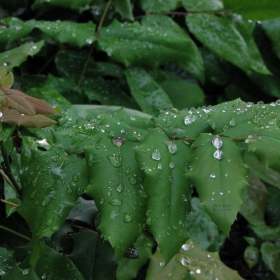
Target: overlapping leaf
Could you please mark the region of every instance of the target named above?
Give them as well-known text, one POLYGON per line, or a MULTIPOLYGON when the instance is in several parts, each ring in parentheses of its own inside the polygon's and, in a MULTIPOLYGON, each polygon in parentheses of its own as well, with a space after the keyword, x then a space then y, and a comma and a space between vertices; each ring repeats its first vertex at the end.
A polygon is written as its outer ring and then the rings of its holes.
POLYGON ((278 18, 275 19, 263 21, 262 26, 262 27, 267 35, 273 43, 273 48, 278 57, 280 57, 280 42, 278 36, 278 31, 280 27, 280 19, 278 18))
POLYGON ((252 36, 252 33, 255 25, 238 17, 233 17, 232 19, 225 17, 219 17, 209 14, 191 14, 186 19, 187 24, 194 36, 208 48, 219 56, 224 58, 248 73, 252 70, 264 74, 270 74, 270 73, 263 61, 252 36))
POLYGON ((144 184, 144 188, 147 194, 147 222, 153 235, 159 246, 164 257, 167 262, 174 256, 188 236, 185 221, 185 215, 189 212, 191 207, 190 200, 192 190, 190 181, 183 176, 185 172, 187 163, 190 159, 189 148, 182 140, 171 140, 165 135, 161 129, 157 128, 151 130, 141 144, 135 149, 137 162, 140 168, 144 170, 145 174, 144 184))
POLYGON ((280 253, 280 249, 278 245, 272 244, 268 242, 264 242, 261 247, 261 251, 262 257, 265 263, 274 273, 279 280, 280 277, 280 270, 279 263, 280 253))
POLYGON ((152 12, 157 13, 164 12, 168 12, 177 9, 180 5, 181 4, 179 0, 166 0, 159 5, 158 1, 156 0, 141 0, 140 3, 143 10, 149 13, 152 12))
POLYGON ((109 241, 115 250, 116 258, 120 259, 124 253, 136 240, 142 231, 143 225, 145 222, 146 198, 146 194, 142 186, 143 174, 138 167, 132 150, 138 143, 130 141, 124 137, 119 137, 111 139, 102 136, 95 145, 84 149, 86 156, 90 177, 90 183, 87 188, 86 193, 92 196, 95 201, 97 206, 101 213, 101 222, 98 228, 104 235, 105 239, 109 241), (104 170, 106 170, 106 176, 104 176, 104 170))
POLYGON ((38 9, 42 7, 42 5, 47 4, 54 6, 62 7, 77 10, 83 10, 84 7, 92 1, 90 0, 76 0, 72 1, 62 0, 37 0, 33 3, 32 8, 34 9, 38 9))
POLYGON ((185 8, 189 11, 194 12, 198 12, 215 11, 222 10, 224 7, 223 2, 220 0, 208 0, 198 1, 186 0, 182 0, 182 3, 185 8))
POLYGON ((177 63, 184 69, 197 77, 202 82, 204 78, 204 70, 202 58, 196 46, 184 30, 179 27, 175 22, 166 16, 152 15, 154 16, 143 17, 141 25, 137 22, 131 24, 127 23, 122 24, 115 20, 111 25, 105 28, 101 29, 100 36, 98 43, 101 49, 114 59, 123 63, 127 66, 134 65, 146 65, 156 67, 171 61, 177 63))
POLYGON ((203 133, 199 135, 193 144, 192 148, 194 149, 192 160, 188 171, 186 175, 193 182, 198 193, 201 201, 206 211, 212 219, 224 233, 228 235, 232 224, 236 217, 237 213, 240 209, 242 202, 241 197, 247 183, 246 178, 247 171, 243 164, 243 151, 235 145, 234 141, 224 137, 215 136, 203 133), (218 149, 213 145, 212 141, 219 142, 220 149, 218 149), (203 168, 200 166, 203 161, 203 168))

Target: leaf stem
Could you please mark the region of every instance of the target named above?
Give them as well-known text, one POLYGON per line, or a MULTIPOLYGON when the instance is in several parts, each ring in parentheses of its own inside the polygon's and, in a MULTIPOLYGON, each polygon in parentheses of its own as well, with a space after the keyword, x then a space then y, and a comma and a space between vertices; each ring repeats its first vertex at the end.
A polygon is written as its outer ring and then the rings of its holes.
POLYGON ((26 240, 31 241, 31 238, 28 237, 22 234, 15 231, 4 226, 1 226, 0 224, 0 229, 3 229, 4 230, 12 233, 19 236, 20 237, 26 240))
POLYGON ((0 199, 0 201, 6 204, 8 204, 15 207, 18 207, 19 205, 3 199, 0 199))
POLYGON ((93 51, 93 44, 90 49, 90 51, 87 57, 87 59, 85 63, 81 74, 79 80, 77 87, 79 88, 81 87, 83 78, 88 65, 90 59, 93 51))
POLYGON ((102 16, 97 29, 95 35, 97 37, 99 37, 99 33, 104 21, 106 15, 108 11, 109 7, 111 4, 112 0, 110 0, 108 1, 102 16))

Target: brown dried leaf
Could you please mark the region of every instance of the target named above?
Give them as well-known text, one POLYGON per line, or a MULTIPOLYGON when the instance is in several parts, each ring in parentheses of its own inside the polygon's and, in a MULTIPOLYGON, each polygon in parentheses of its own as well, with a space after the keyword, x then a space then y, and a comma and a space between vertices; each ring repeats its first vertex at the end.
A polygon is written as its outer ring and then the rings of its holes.
POLYGON ((55 122, 55 121, 46 117, 42 115, 28 115, 22 114, 15 110, 4 107, 0 108, 2 112, 2 121, 9 124, 14 125, 19 125, 24 126, 29 128, 33 127, 34 128, 41 128, 49 126, 57 122, 55 122))
MULTIPOLYGON (((31 107, 34 113, 26 113, 19 110, 17 108, 8 106, 2 103, 3 105, 8 107, 12 109, 16 109, 18 111, 22 113, 31 115, 35 113, 38 114, 44 115, 51 114, 56 114, 57 112, 49 105, 44 101, 30 96, 17 90, 5 88, 6 87, 2 87, 1 90, 6 94, 7 98, 12 99, 10 98, 16 99, 16 97, 20 98, 19 101, 19 105, 27 104, 28 103, 29 108, 31 107), (24 99, 23 104, 21 101, 24 99)), ((0 99, 1 101, 1 97, 0 95, 0 99)))

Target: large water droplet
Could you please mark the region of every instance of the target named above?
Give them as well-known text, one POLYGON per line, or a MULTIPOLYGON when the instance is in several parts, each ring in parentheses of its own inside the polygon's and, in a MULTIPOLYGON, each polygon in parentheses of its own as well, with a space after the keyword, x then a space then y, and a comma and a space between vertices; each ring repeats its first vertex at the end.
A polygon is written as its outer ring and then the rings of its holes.
POLYGON ((122 192, 123 190, 123 185, 121 184, 117 186, 116 189, 118 192, 122 192))
POLYGON ((110 215, 111 219, 113 219, 118 216, 120 215, 115 211, 112 211, 110 215))
POLYGON ((187 115, 184 119, 184 121, 185 125, 189 125, 196 121, 197 117, 197 116, 191 114, 187 115))
POLYGON ((126 213, 128 212, 124 213, 123 217, 123 221, 126 223, 128 223, 132 221, 133 217, 131 213, 126 213))
POLYGON ((168 149, 171 154, 175 154, 177 152, 177 148, 176 144, 170 141, 169 143, 168 141, 168 149))
POLYGON ((118 206, 122 205, 122 200, 118 198, 114 198, 114 199, 109 200, 109 203, 114 206, 118 206))
POLYGON ((112 155, 108 155, 107 157, 110 161, 114 167, 119 167, 121 165, 120 161, 119 156, 118 154, 114 154, 112 155))
POLYGON ((118 147, 122 146, 125 141, 125 139, 121 137, 117 137, 119 138, 113 138, 112 140, 113 144, 117 146, 118 147))
POLYGON ((229 123, 231 127, 232 126, 235 126, 236 122, 234 118, 231 118, 229 123))
POLYGON ((212 143, 213 145, 216 149, 220 149, 223 145, 223 141, 218 137, 216 137, 212 139, 212 143))
POLYGON ((223 157, 223 152, 221 150, 217 150, 213 153, 213 157, 219 160, 221 160, 223 157))
POLYGON ((155 149, 152 154, 152 159, 157 160, 157 161, 161 159, 161 155, 159 150, 157 149, 155 149))

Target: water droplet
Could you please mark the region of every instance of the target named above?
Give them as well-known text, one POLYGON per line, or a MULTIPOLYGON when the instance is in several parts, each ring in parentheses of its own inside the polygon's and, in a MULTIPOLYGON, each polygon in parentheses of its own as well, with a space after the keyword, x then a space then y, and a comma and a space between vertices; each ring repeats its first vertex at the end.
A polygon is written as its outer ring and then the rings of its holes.
POLYGON ((229 126, 235 126, 236 122, 234 118, 232 117, 230 120, 229 124, 231 125, 229 126))
POLYGON ((128 179, 129 183, 133 185, 136 184, 137 181, 135 177, 133 176, 128 179))
POLYGON ((158 264, 162 267, 164 267, 165 263, 164 261, 162 262, 161 262, 158 264))
POLYGON ((123 190, 123 185, 121 184, 116 187, 117 192, 122 192, 123 190))
POLYGON ((247 170, 251 169, 249 168, 251 167, 246 164, 243 164, 243 167, 247 170))
POLYGON ((201 270, 200 269, 196 269, 196 273, 199 274, 201 274, 201 270))
POLYGON ((119 157, 119 154, 115 154, 111 155, 110 156, 108 155, 107 157, 114 167, 119 167, 121 165, 119 157))
POLYGON ((183 246, 182 244, 182 248, 184 251, 188 251, 190 248, 191 247, 190 244, 184 244, 183 246))
POLYGON ((109 203, 114 206, 118 206, 122 205, 122 200, 117 198, 116 198, 109 200, 109 203))
POLYGON ((117 211, 112 211, 110 215, 111 219, 113 219, 118 216, 119 216, 119 213, 115 212, 117 211))
POLYGON ((159 163, 157 167, 158 169, 162 169, 162 164, 159 163))
POLYGON ((123 217, 123 221, 126 223, 128 223, 132 221, 132 214, 130 213, 126 213, 128 212, 124 213, 123 217))
POLYGON ((140 190, 136 193, 142 198, 147 198, 147 195, 145 191, 144 190, 140 190))
POLYGON ((101 206, 104 202, 104 199, 101 199, 100 202, 101 206))
POLYGON ((55 225, 51 227, 52 232, 53 231, 57 231, 59 228, 59 226, 57 225, 55 225))
POLYGON ((112 195, 112 192, 110 191, 109 190, 106 194, 108 197, 112 195))
POLYGON ((217 150, 213 153, 213 157, 219 160, 221 160, 223 157, 223 152, 221 150, 217 150))
POLYGON ((155 149, 152 154, 152 159, 157 160, 157 161, 161 159, 161 155, 159 150, 157 149, 155 149))
POLYGON ((171 162, 170 161, 169 166, 172 170, 174 168, 174 164, 175 163, 171 162))
POLYGON ((215 137, 212 141, 213 146, 217 149, 220 149, 223 145, 223 141, 219 138, 221 137, 215 137))
POLYGON ((169 143, 168 141, 168 149, 171 154, 175 154, 177 152, 177 148, 176 144, 170 141, 169 143))
POLYGON ((46 225, 47 226, 49 227, 53 224, 54 220, 54 216, 51 216, 53 217, 49 217, 51 218, 47 220, 46 225))
POLYGON ((223 192, 219 192, 219 193, 222 197, 224 194, 223 192))
POLYGON ((73 175, 72 178, 72 179, 74 182, 78 182, 79 181, 79 177, 77 175, 73 175))
POLYGON ((196 121, 197 117, 197 116, 191 114, 187 115, 184 119, 184 121, 185 125, 189 125, 196 121))
POLYGON ((215 173, 211 173, 210 176, 210 178, 214 179, 215 177, 216 179, 216 174, 215 173))
POLYGON ((117 137, 119 138, 113 138, 112 140, 113 144, 117 146, 118 147, 122 146, 125 141, 125 139, 121 137, 117 137))

